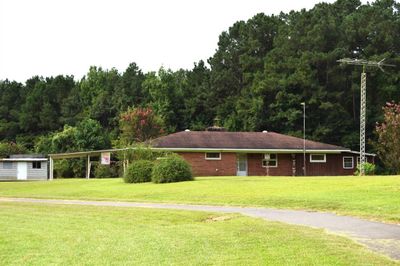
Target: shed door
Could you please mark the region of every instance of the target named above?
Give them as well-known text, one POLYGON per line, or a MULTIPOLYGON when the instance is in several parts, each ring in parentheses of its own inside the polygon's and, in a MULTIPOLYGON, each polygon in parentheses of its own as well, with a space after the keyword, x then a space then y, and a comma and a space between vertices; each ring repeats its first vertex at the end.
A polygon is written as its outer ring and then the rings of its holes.
POLYGON ((26 180, 27 178, 27 171, 28 173, 27 169, 28 167, 27 162, 18 162, 17 165, 17 179, 20 180, 26 180))
POLYGON ((237 154, 237 176, 247 176, 247 154, 237 154))

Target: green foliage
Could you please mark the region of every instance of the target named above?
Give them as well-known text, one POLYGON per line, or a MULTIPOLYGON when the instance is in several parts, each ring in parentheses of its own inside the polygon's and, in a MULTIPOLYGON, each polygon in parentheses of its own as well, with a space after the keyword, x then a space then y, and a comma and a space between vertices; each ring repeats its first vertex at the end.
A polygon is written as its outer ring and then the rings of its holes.
POLYGON ((109 148, 111 147, 111 144, 107 134, 102 127, 98 121, 91 119, 85 119, 77 125, 75 134, 77 150, 81 151, 82 150, 95 150, 109 148))
POLYGON ((376 131, 378 136, 378 140, 375 144, 380 158, 386 167, 388 171, 393 173, 400 174, 400 103, 396 105, 393 101, 392 103, 387 103, 383 109, 384 113, 384 121, 380 124, 376 124, 376 131))
POLYGON ((22 132, 31 133, 38 133, 59 130, 62 126, 62 121, 60 118, 62 115, 60 107, 68 96, 75 84, 72 76, 67 76, 65 77, 60 75, 54 78, 52 77, 44 79, 45 78, 34 77, 26 82, 24 93, 23 103, 21 105, 19 112, 19 127, 22 132))
POLYGON ((103 165, 99 163, 97 164, 95 164, 94 171, 94 177, 97 178, 111 178, 118 177, 119 175, 117 166, 115 164, 109 165, 103 165))
POLYGON ((12 142, 0 142, 0 158, 4 158, 14 154, 23 154, 28 152, 26 148, 23 146, 19 144, 12 142))
MULTIPOLYGON (((135 146, 130 149, 117 152, 117 158, 121 161, 125 160, 129 162, 133 162, 139 160, 146 160, 153 161, 160 157, 161 157, 165 156, 171 153, 167 151, 157 151, 153 150, 148 146, 142 145, 144 144, 140 144, 135 146)), ((120 145, 123 147, 125 146, 120 145)))
POLYGON ((76 136, 78 131, 77 131, 76 127, 72 127, 68 125, 65 125, 63 131, 55 133, 51 136, 51 143, 50 150, 55 153, 64 152, 70 152, 74 151, 78 148, 76 136))
POLYGON ((374 175, 375 173, 375 168, 376 170, 375 164, 369 163, 367 162, 362 165, 360 163, 357 167, 357 169, 355 173, 353 174, 357 176, 360 174, 361 168, 363 165, 365 175, 374 175))
POLYGON ((20 107, 24 99, 24 94, 23 92, 24 88, 22 84, 16 82, 4 81, 0 81, 0 140, 15 140, 14 138, 19 132, 20 134, 19 117, 20 107))
MULTIPOLYGON (((75 127, 65 125, 63 131, 53 133, 46 136, 40 136, 35 143, 35 151, 41 153, 54 153, 71 152, 91 150, 96 150, 110 148, 110 142, 108 135, 97 121, 90 119, 85 119, 75 127)), ((56 177, 81 177, 85 176, 85 159, 70 159, 68 160, 56 160, 54 167, 56 177)))
POLYGON ((165 183, 185 181, 193 180, 192 172, 190 166, 184 159, 177 155, 170 155, 165 157, 158 160, 155 165, 152 172, 151 179, 154 183, 165 183))
POLYGON ((130 151, 131 153, 131 154, 130 158, 133 160, 148 160, 153 161, 157 159, 157 157, 158 157, 162 156, 163 152, 153 151, 150 147, 141 145, 139 145, 135 147, 135 149, 130 151))
POLYGON ((126 144, 130 144, 138 142, 140 143, 160 136, 164 132, 163 127, 163 122, 161 118, 150 108, 128 108, 128 110, 120 115, 120 119, 119 121, 121 132, 121 140, 126 144))
POLYGON ((131 163, 127 169, 124 176, 124 181, 127 183, 135 183, 150 182, 151 180, 151 175, 154 163, 152 161, 146 160, 139 160, 131 163))
POLYGON ((35 142, 34 147, 35 152, 39 153, 50 154, 48 153, 53 153, 54 149, 52 141, 53 140, 53 136, 51 135, 44 135, 38 137, 35 142))
POLYGON ((55 160, 54 163, 54 177, 59 178, 71 178, 76 177, 80 178, 85 177, 86 169, 86 160, 84 159, 64 159, 60 160, 55 160))
POLYGON ((77 151, 94 150, 110 148, 111 144, 107 134, 104 131, 99 122, 91 119, 85 119, 75 127, 65 125, 63 131, 53 133, 47 136, 42 136, 38 138, 35 144, 35 148, 36 152, 51 153, 70 152, 77 151))

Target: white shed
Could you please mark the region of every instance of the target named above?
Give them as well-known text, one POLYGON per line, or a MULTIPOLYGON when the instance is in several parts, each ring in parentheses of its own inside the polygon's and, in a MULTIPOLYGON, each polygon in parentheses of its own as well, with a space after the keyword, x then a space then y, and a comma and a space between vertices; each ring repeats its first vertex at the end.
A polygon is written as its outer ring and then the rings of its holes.
POLYGON ((48 180, 48 172, 47 161, 49 160, 42 155, 11 155, 10 158, 6 158, 0 159, 0 180, 48 180))

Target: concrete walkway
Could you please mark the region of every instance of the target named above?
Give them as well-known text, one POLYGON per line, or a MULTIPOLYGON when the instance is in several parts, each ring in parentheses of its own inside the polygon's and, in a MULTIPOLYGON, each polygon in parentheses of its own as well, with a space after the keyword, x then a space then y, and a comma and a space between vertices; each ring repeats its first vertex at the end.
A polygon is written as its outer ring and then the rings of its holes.
POLYGON ((198 211, 229 213, 239 213, 248 216, 265 219, 271 221, 276 221, 293 224, 325 229, 330 232, 346 236, 356 241, 365 245, 371 249, 386 255, 394 259, 400 260, 400 225, 395 225, 369 221, 347 216, 341 216, 329 213, 289 210, 283 210, 264 208, 242 207, 218 206, 199 205, 177 204, 149 203, 120 202, 98 201, 66 200, 42 199, 19 198, 0 198, 0 202, 22 202, 35 203, 56 204, 79 205, 101 206, 122 207, 136 207, 198 211))

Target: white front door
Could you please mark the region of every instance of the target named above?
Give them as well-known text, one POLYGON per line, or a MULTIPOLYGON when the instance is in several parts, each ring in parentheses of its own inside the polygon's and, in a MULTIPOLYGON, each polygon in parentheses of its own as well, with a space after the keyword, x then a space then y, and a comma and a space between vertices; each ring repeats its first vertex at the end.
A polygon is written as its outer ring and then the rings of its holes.
POLYGON ((247 176, 247 154, 237 154, 237 176, 247 176))
POLYGON ((17 165, 17 179, 20 180, 26 180, 27 178, 27 171, 28 173, 27 169, 28 167, 27 162, 18 162, 17 165))

